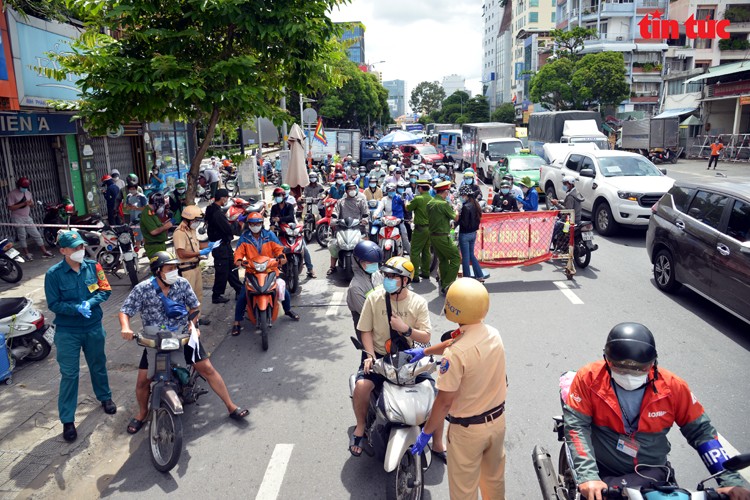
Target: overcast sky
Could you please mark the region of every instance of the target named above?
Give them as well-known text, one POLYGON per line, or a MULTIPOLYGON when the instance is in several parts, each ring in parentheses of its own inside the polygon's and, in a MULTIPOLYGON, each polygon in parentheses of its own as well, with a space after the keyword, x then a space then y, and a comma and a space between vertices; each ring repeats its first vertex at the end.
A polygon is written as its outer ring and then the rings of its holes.
POLYGON ((352 0, 351 3, 334 10, 330 16, 336 22, 361 21, 365 26, 365 56, 368 63, 386 62, 374 65, 374 69, 382 72, 384 80, 402 79, 406 81, 407 91, 407 108, 409 95, 416 85, 422 81, 442 81, 443 75, 458 74, 466 77, 466 87, 475 94, 481 93, 482 37, 483 33, 482 0, 352 0))

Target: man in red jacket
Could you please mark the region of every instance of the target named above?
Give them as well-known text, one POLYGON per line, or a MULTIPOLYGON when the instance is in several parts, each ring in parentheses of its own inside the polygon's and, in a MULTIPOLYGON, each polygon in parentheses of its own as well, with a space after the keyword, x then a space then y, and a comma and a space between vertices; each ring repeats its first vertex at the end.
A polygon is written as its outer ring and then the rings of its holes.
MULTIPOLYGON (((722 464, 729 456, 718 440, 718 433, 685 381, 669 371, 657 367, 657 353, 652 333, 640 323, 620 323, 610 331, 604 350, 604 360, 588 364, 576 373, 564 405, 564 425, 566 441, 573 460, 572 467, 583 499, 600 500, 602 490, 611 486, 634 487, 647 485, 652 482, 635 473, 635 467, 639 464, 667 467, 638 469, 663 482, 672 474, 667 459, 670 448, 667 434, 673 424, 677 424, 691 446, 697 450, 711 474, 723 470, 722 464)), ((742 487, 744 483, 738 474, 727 472, 716 479, 721 486, 717 491, 728 495, 731 500, 750 500, 750 491, 742 487)))

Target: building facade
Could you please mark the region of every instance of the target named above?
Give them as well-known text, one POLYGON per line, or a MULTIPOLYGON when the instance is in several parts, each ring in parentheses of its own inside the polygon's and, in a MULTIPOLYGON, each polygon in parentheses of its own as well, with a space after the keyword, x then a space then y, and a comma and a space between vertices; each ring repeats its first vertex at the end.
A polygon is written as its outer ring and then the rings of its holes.
POLYGON ((352 27, 344 32, 341 38, 343 42, 351 43, 351 45, 346 49, 349 59, 358 65, 366 65, 365 48, 365 26, 360 22, 352 22, 352 27))
POLYGON ((485 98, 487 96, 491 111, 495 110, 498 104, 502 102, 497 100, 498 96, 498 85, 499 81, 498 66, 498 61, 500 54, 498 43, 498 39, 500 35, 500 26, 504 9, 500 0, 485 0, 482 15, 484 28, 483 35, 482 80, 485 98))
POLYGON ((445 92, 446 97, 448 97, 457 91, 461 91, 465 92, 471 96, 471 91, 465 88, 465 77, 459 75, 454 74, 443 77, 441 85, 445 92))
POLYGON ((392 118, 399 117, 405 114, 406 110, 406 82, 403 80, 391 80, 382 82, 383 86, 387 89, 389 94, 388 99, 388 104, 392 118))

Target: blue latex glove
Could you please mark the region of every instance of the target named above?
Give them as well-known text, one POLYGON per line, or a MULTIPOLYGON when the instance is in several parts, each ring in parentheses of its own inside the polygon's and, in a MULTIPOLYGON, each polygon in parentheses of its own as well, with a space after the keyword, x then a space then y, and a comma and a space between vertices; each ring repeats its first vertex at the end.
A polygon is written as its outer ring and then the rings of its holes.
POLYGON ((414 445, 411 446, 410 450, 413 455, 417 455, 423 452, 424 449, 432 437, 432 434, 427 434, 422 431, 418 437, 414 445))
POLYGON ((208 246, 204 249, 200 250, 199 254, 202 256, 208 255, 215 248, 221 243, 221 241, 217 241, 215 242, 210 242, 208 246))
POLYGON ((83 301, 77 308, 77 310, 82 316, 86 318, 90 318, 92 313, 91 312, 90 305, 88 301, 83 301))
POLYGON ((409 363, 416 363, 424 357, 425 353, 424 354, 425 348, 415 348, 409 349, 403 352, 409 356, 409 363))

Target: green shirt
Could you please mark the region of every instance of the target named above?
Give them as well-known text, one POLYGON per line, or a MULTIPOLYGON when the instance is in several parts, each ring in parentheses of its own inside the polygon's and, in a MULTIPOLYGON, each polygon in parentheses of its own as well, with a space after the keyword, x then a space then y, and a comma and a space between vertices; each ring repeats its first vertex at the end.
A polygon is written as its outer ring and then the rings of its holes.
POLYGON ((429 221, 429 229, 431 234, 443 234, 448 235, 451 229, 450 224, 451 220, 455 220, 456 214, 450 204, 439 196, 437 196, 427 203, 427 209, 429 221))
POLYGON ((149 206, 143 210, 140 221, 141 232, 144 239, 144 243, 147 244, 166 243, 168 235, 168 231, 161 232, 160 234, 152 235, 151 231, 159 228, 163 225, 159 218, 149 206))
POLYGON ((427 208, 427 204, 433 199, 429 192, 424 192, 414 197, 411 201, 406 204, 406 209, 414 212, 414 224, 422 226, 428 225, 429 221, 427 208))
POLYGON ((108 299, 111 294, 111 288, 101 267, 96 261, 86 259, 81 263, 79 272, 74 271, 64 259, 47 270, 45 278, 45 293, 48 309, 55 313, 54 323, 59 327, 82 328, 100 327, 103 314, 100 304, 108 299), (79 313, 77 308, 84 301, 88 301, 91 309, 91 318, 86 318, 79 313))

